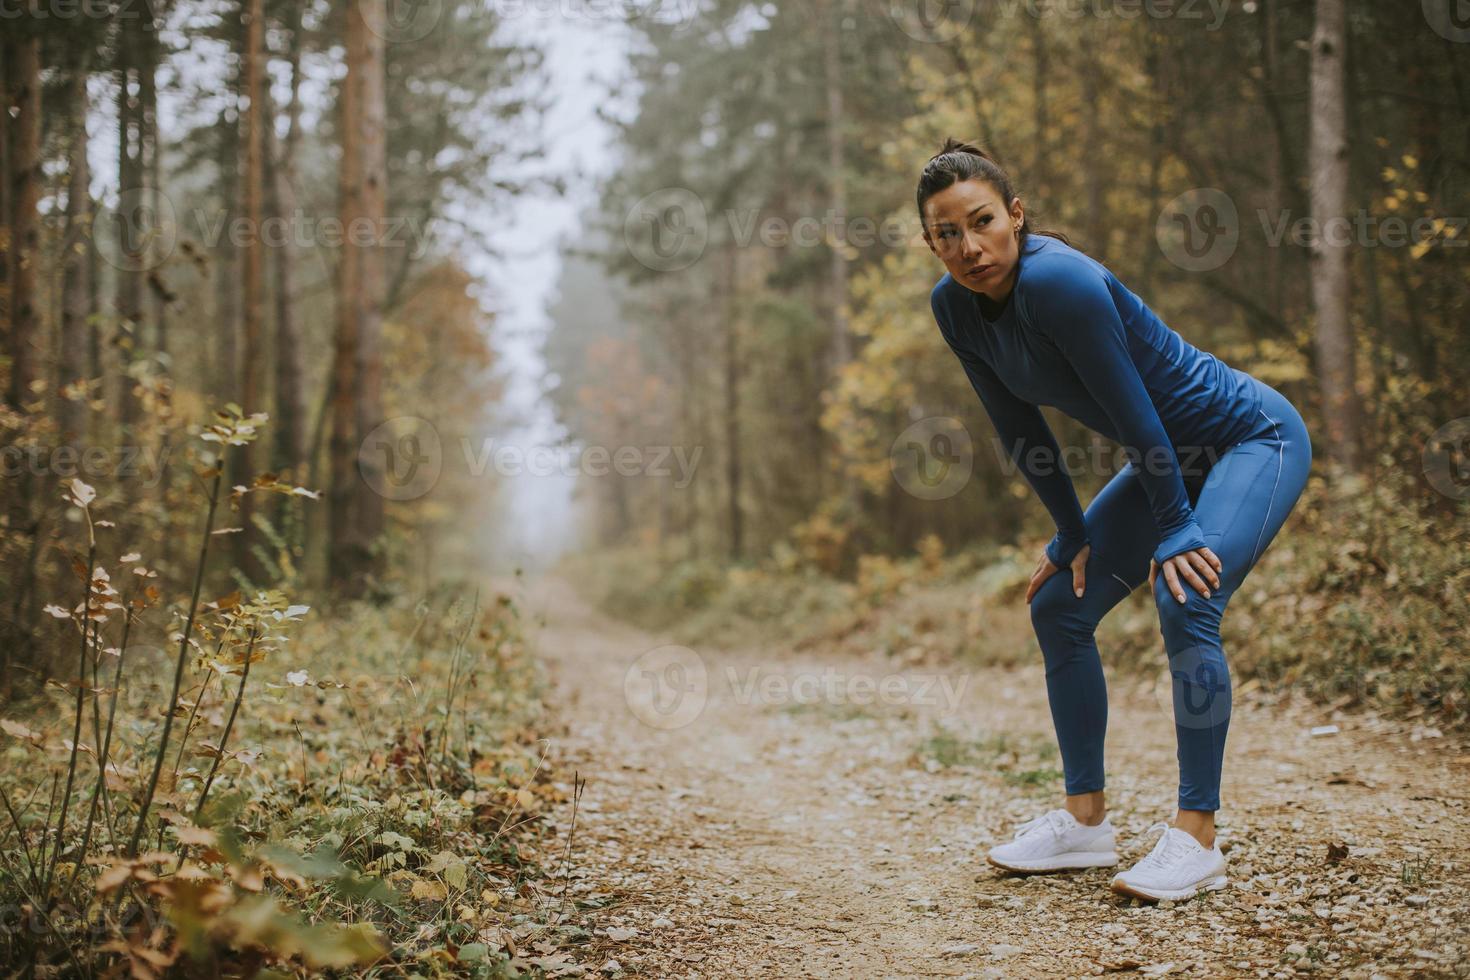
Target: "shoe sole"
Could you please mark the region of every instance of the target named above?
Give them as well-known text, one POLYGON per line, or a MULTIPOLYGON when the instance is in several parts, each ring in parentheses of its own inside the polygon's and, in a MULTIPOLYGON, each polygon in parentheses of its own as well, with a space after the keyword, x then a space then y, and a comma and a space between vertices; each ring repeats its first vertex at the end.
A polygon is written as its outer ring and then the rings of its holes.
POLYGON ((1111 889, 1117 893, 1147 901, 1173 900, 1177 901, 1192 898, 1202 890, 1213 891, 1225 888, 1227 884, 1227 875, 1221 874, 1204 880, 1187 889, 1169 890, 1160 890, 1156 892, 1149 892, 1116 878, 1110 884, 1111 889))
POLYGON ((1115 866, 1118 862, 1117 852, 1068 852, 1043 858, 1005 862, 988 855, 986 861, 999 869, 1022 873, 1030 873, 1067 870, 1082 870, 1090 868, 1115 866))

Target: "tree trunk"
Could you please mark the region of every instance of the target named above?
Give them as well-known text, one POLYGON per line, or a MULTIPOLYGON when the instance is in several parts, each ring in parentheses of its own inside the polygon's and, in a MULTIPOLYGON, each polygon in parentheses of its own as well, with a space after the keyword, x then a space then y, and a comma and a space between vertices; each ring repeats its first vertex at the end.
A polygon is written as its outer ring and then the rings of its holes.
POLYGON ((1328 227, 1346 220, 1349 161, 1346 134, 1346 105, 1344 61, 1346 37, 1344 0, 1315 0, 1316 19, 1311 47, 1311 117, 1310 136, 1311 208, 1317 231, 1311 254, 1311 289, 1316 316, 1316 344, 1329 460, 1346 473, 1359 472, 1360 407, 1355 385, 1355 355, 1353 329, 1349 316, 1349 252, 1340 230, 1328 227))
POLYGON ((133 61, 141 54, 139 21, 135 17, 121 19, 119 43, 117 47, 118 184, 119 196, 117 219, 118 265, 116 272, 115 307, 118 320, 113 342, 119 355, 118 419, 127 425, 137 421, 137 402, 133 393, 132 364, 141 339, 142 316, 143 248, 147 248, 140 209, 143 205, 142 125, 140 108, 131 91, 132 82, 139 77, 139 68, 133 61))
MULTIPOLYGON (((1033 92, 1034 126, 1033 163, 1030 175, 1031 193, 1039 200, 1052 191, 1049 176, 1049 107, 1047 86, 1049 70, 1049 52, 1045 33, 1046 29, 1039 17, 1026 17, 1031 34, 1033 49, 1033 92)), ((1003 202, 1003 206, 1009 207, 1010 202, 1003 202)))
POLYGON ((13 101, 11 162, 11 215, 9 256, 10 315, 9 350, 12 361, 8 400, 19 411, 32 396, 31 385, 37 376, 37 342, 39 338, 36 284, 40 253, 38 208, 41 189, 41 122, 40 41, 38 36, 16 41, 13 50, 15 59, 10 83, 13 101))
POLYGON ((383 0, 351 0, 346 13, 346 76, 341 84, 340 104, 342 153, 340 175, 343 241, 338 268, 337 323, 332 404, 329 575, 332 586, 347 597, 362 595, 365 575, 373 571, 373 545, 382 526, 383 463, 376 450, 362 449, 362 441, 378 423, 380 413, 382 260, 377 240, 385 212, 386 168, 384 134, 385 88, 382 40, 367 28, 367 18, 383 15, 383 0))
POLYGON ((56 412, 63 442, 81 442, 86 438, 88 415, 87 399, 76 400, 66 397, 65 388, 74 385, 84 385, 88 375, 87 359, 91 305, 89 250, 92 218, 87 151, 88 69, 85 61, 73 71, 69 101, 73 112, 73 128, 68 161, 68 187, 62 257, 62 295, 56 401, 56 412))
MULTIPOLYGON (((14 88, 13 76, 15 72, 19 41, 18 35, 0 38, 0 228, 8 237, 12 212, 12 122, 10 117, 14 88)), ((6 301, 0 316, 0 350, 8 350, 10 332, 9 312, 10 246, 7 240, 3 259, 0 263, 0 294, 6 301)))
MULTIPOLYGON (((102 308, 102 284, 103 274, 100 251, 94 238, 89 237, 86 255, 86 273, 87 307, 95 313, 102 308)), ((87 361, 89 377, 101 384, 105 374, 105 365, 101 331, 94 322, 87 330, 87 361)), ((105 385, 98 395, 105 401, 105 385)), ((88 411, 93 411, 89 404, 88 411)))
MULTIPOLYGON (((237 285, 238 255, 227 231, 213 247, 214 261, 210 271, 215 280, 215 389, 218 403, 238 402, 241 396, 238 377, 239 311, 240 291, 237 285)), ((240 176, 236 159, 239 148, 236 132, 238 120, 230 118, 227 112, 222 112, 219 125, 223 128, 220 161, 220 178, 217 192, 221 219, 227 229, 234 216, 233 203, 240 176)))
MULTIPOLYGON (((387 216, 387 125, 385 41, 379 33, 366 28, 365 23, 384 23, 387 17, 386 0, 360 0, 357 37, 360 54, 359 108, 363 226, 371 238, 354 247, 359 263, 359 320, 355 420, 359 445, 383 422, 382 395, 382 333, 387 267, 383 237, 387 216)), ((381 578, 382 569, 380 543, 385 521, 383 489, 386 461, 382 453, 368 451, 360 464, 362 476, 356 483, 358 501, 356 507, 357 532, 362 538, 363 572, 381 578)))
MULTIPOLYGON (((242 329, 241 335, 242 407, 247 415, 265 408, 261 382, 266 354, 263 343, 264 291, 263 191, 264 187, 263 130, 270 122, 263 106, 264 17, 262 0, 241 0, 240 11, 245 29, 243 69, 244 137, 245 142, 243 187, 246 226, 250 231, 243 245, 241 289, 242 329)), ((245 493, 240 502, 239 522, 243 529, 235 538, 235 563, 251 580, 260 581, 263 570, 251 550, 258 540, 253 528, 254 496, 245 493)), ((254 475, 255 445, 238 446, 234 454, 243 483, 248 486, 254 475)))
MULTIPOLYGON (((153 0, 140 0, 141 16, 139 20, 141 54, 138 69, 139 180, 145 186, 153 215, 162 215, 161 149, 159 143, 156 72, 160 61, 160 52, 153 0)), ((167 327, 167 292, 161 281, 152 278, 162 274, 160 268, 164 258, 160 253, 162 242, 157 235, 151 237, 147 265, 150 283, 149 293, 152 330, 146 346, 155 352, 166 353, 168 348, 167 327)))
MULTIPOLYGON (((1164 121, 1159 118, 1159 109, 1155 106, 1150 113, 1150 123, 1148 171, 1145 207, 1143 211, 1147 223, 1139 231, 1139 241, 1152 240, 1155 234, 1153 223, 1158 208, 1161 204, 1162 174, 1165 153, 1164 146, 1164 121)), ((1145 70, 1151 92, 1159 92, 1161 87, 1160 44, 1156 31, 1149 29, 1146 36, 1145 70)), ((1160 249, 1152 247, 1144 248, 1143 264, 1140 276, 1141 293, 1148 296, 1153 290, 1154 272, 1160 249)))
MULTIPOLYGON (((275 295, 275 401, 276 413, 274 466, 298 481, 304 478, 306 461, 305 428, 304 356, 300 326, 294 315, 294 254, 288 237, 274 249, 275 295)), ((267 158, 272 164, 272 173, 267 188, 270 197, 269 208, 272 214, 289 225, 289 212, 295 206, 296 154, 300 139, 300 108, 301 6, 293 4, 291 8, 293 21, 289 26, 290 100, 286 108, 288 123, 287 135, 278 155, 274 149, 274 127, 268 124, 263 131, 267 141, 267 158)), ((262 95, 266 108, 270 105, 267 85, 262 95)))
POLYGON ((737 310, 737 245, 732 241, 726 248, 726 266, 724 283, 726 320, 724 369, 725 409, 725 435, 727 446, 727 479, 730 558, 737 561, 742 558, 744 549, 744 528, 740 501, 742 480, 742 468, 739 385, 740 380, 737 310))
MULTIPOLYGON (((1288 148, 1283 113, 1277 93, 1280 73, 1279 33, 1277 8, 1278 0, 1265 0, 1259 19, 1261 27, 1263 101, 1273 124, 1269 130, 1272 149, 1266 154, 1268 207, 1273 216, 1288 206, 1296 195, 1288 189, 1288 179, 1292 175, 1287 162, 1288 148)), ((1273 315, 1281 319, 1284 315, 1285 249, 1268 249, 1266 254, 1265 303, 1273 315)))
MULTIPOLYGON (((7 93, 13 101, 7 108, 5 121, 11 126, 9 151, 10 219, 8 250, 10 384, 6 395, 10 405, 20 413, 34 396, 31 383, 37 379, 37 344, 41 341, 36 285, 41 256, 38 212, 41 187, 41 93, 39 36, 17 40, 7 48, 7 93)), ((11 662, 30 663, 34 648, 35 563, 41 537, 34 504, 47 479, 22 466, 19 473, 7 481, 4 505, 14 547, 6 557, 11 563, 7 597, 9 609, 0 639, 0 666, 8 680, 11 662)))
MULTIPOLYGON (((211 247, 213 262, 210 272, 215 281, 215 389, 220 403, 239 402, 242 396, 239 371, 240 291, 238 285, 239 251, 230 233, 230 226, 236 216, 235 208, 241 192, 241 126, 237 105, 222 107, 219 118, 217 173, 218 183, 215 192, 218 204, 220 226, 223 230, 211 247)), ((246 47, 242 30, 232 30, 227 41, 242 66, 246 47)), ((236 68, 234 76, 223 81, 231 90, 238 91, 240 86, 240 69, 236 68)))
POLYGON ((1103 124, 1101 116, 1101 90, 1104 77, 1097 50, 1090 50, 1084 54, 1084 69, 1081 80, 1084 89, 1085 113, 1082 154, 1082 159, 1091 162, 1085 169, 1086 204, 1085 223, 1090 254, 1100 262, 1106 263, 1108 256, 1108 242, 1104 217, 1103 191, 1107 176, 1101 165, 1099 150, 1100 131, 1103 124))
POLYGON ((965 53, 965 45, 971 41, 967 36, 961 35, 941 43, 955 64, 955 74, 965 89, 976 124, 975 137, 977 145, 984 149, 990 150, 989 126, 985 113, 985 103, 976 83, 977 71, 971 64, 965 53))
POLYGON ((831 231, 829 268, 832 322, 832 366, 834 371, 852 360, 852 349, 846 311, 848 296, 848 278, 847 261, 843 253, 847 245, 836 229, 846 227, 846 197, 844 127, 845 114, 842 81, 842 29, 843 11, 839 0, 826 0, 831 13, 825 24, 828 29, 819 41, 824 55, 824 76, 827 114, 826 129, 830 199, 834 227, 831 231))
POLYGON ((355 425, 354 400, 359 337, 357 298, 358 291, 357 264, 346 241, 345 230, 360 210, 361 184, 357 118, 359 114, 357 89, 362 67, 352 61, 359 53, 351 40, 355 31, 362 30, 358 5, 350 0, 347 9, 347 74, 340 84, 338 109, 341 149, 339 179, 340 217, 345 236, 337 262, 336 329, 334 339, 333 383, 331 387, 332 425, 329 447, 330 459, 328 570, 330 585, 346 595, 360 594, 353 577, 358 560, 353 521, 355 425))

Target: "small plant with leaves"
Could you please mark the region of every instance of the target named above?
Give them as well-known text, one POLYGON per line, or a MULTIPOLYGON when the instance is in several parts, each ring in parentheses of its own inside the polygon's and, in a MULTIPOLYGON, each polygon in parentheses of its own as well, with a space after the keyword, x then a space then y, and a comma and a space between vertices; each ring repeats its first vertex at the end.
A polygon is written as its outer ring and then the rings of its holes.
MULTIPOLYGON (((80 588, 76 602, 50 602, 44 612, 70 629, 61 639, 75 644, 75 677, 58 685, 57 736, 14 718, 0 721, 7 761, 0 791, 5 816, 0 844, 0 895, 36 926, 0 936, 4 960, 38 975, 64 967, 80 976, 124 967, 133 977, 158 977, 186 958, 197 968, 216 973, 222 963, 297 966, 315 970, 372 962, 386 951, 374 928, 309 920, 290 908, 291 885, 308 880, 301 867, 321 869, 324 858, 303 865, 289 850, 246 847, 246 834, 233 822, 242 809, 239 795, 211 807, 213 792, 234 762, 245 767, 247 754, 231 748, 252 665, 284 648, 289 631, 309 610, 275 589, 201 599, 228 452, 253 440, 267 418, 230 405, 199 433, 207 449, 195 474, 208 485, 207 502, 190 598, 171 609, 165 640, 176 647, 169 693, 163 705, 130 703, 145 691, 154 666, 129 657, 137 630, 156 630, 145 617, 163 601, 156 574, 136 551, 124 551, 105 537, 117 525, 96 515, 97 490, 77 478, 62 485, 63 501, 80 513, 86 548, 70 561, 80 588), (185 759, 207 760, 201 769, 185 759)), ((314 499, 315 494, 266 474, 235 494, 257 489, 314 499)), ((379 902, 391 899, 392 892, 373 883, 364 893, 379 902)), ((347 874, 336 864, 328 877, 347 874)))

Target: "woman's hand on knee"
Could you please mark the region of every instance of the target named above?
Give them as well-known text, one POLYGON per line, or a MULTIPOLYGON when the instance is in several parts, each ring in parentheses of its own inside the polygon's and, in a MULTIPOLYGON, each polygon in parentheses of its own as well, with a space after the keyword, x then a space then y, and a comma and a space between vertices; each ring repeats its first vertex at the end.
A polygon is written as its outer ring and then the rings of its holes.
MULTIPOLYGON (((1030 579, 1025 599, 1028 605, 1044 582, 1053 574, 1060 571, 1060 567, 1051 562, 1044 551, 1030 579)), ((1090 544, 1082 547, 1070 563, 1072 573, 1074 594, 1079 597, 1083 595, 1085 587, 1085 568, 1090 549, 1090 544)))
POLYGON ((1210 548, 1202 547, 1166 558, 1162 565, 1151 560, 1149 584, 1152 590, 1158 572, 1162 568, 1167 586, 1177 602, 1185 602, 1185 594, 1180 581, 1181 577, 1205 598, 1209 598, 1213 589, 1219 589, 1218 573, 1223 569, 1221 561, 1210 548))

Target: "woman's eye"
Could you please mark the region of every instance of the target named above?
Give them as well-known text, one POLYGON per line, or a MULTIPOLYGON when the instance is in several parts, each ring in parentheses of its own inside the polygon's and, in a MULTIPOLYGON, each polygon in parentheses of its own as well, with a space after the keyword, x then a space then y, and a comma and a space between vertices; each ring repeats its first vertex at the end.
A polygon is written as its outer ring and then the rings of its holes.
POLYGON ((980 222, 982 225, 990 223, 991 219, 991 216, 988 215, 981 217, 980 222))

